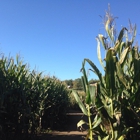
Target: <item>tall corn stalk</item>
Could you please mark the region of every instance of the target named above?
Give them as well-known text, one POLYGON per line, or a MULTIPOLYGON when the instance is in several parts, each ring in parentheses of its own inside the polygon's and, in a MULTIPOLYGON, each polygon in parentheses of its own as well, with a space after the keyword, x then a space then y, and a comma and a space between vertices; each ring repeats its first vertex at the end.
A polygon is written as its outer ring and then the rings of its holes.
POLYGON ((61 81, 56 78, 52 78, 48 76, 43 76, 41 72, 40 73, 36 73, 34 69, 31 73, 26 64, 22 62, 17 54, 16 61, 12 58, 8 58, 3 56, 0 60, 0 138, 2 133, 5 139, 11 139, 16 136, 17 139, 22 139, 22 136, 24 136, 23 139, 29 138, 30 134, 35 134, 41 130, 44 129, 55 126, 56 124, 60 123, 61 118, 64 116, 66 108, 69 103, 69 98, 68 91, 61 81), (52 122, 53 126, 45 122, 50 122, 50 120, 52 122))
MULTIPOLYGON (((97 113, 92 123, 90 120, 88 121, 89 128, 89 139, 92 140, 92 132, 98 136, 98 140, 122 140, 126 138, 129 139, 139 139, 140 133, 139 134, 140 124, 140 104, 139 102, 140 98, 139 94, 140 90, 140 55, 138 51, 138 47, 133 45, 136 34, 136 24, 133 28, 131 25, 131 38, 129 37, 129 33, 130 29, 122 28, 117 38, 116 37, 115 31, 113 23, 115 19, 109 14, 111 13, 106 13, 105 28, 106 33, 108 38, 105 37, 100 33, 97 38, 97 47, 98 59, 104 70, 104 77, 102 74, 92 61, 88 59, 84 59, 82 67, 83 75, 82 82, 84 78, 84 86, 86 89, 86 102, 87 109, 78 97, 78 96, 74 91, 73 93, 82 111, 86 115, 90 118, 90 113, 89 106, 92 107, 92 100, 95 100, 95 106, 97 113), (90 85, 88 84, 87 77, 84 67, 86 62, 91 66, 91 71, 95 73, 98 77, 100 82, 97 83, 96 90, 90 90, 90 85), (105 48, 106 56, 104 60, 102 59, 100 50, 101 44, 105 48), (95 93, 97 89, 97 94, 95 93)), ((86 122, 82 121, 81 126, 86 122)))

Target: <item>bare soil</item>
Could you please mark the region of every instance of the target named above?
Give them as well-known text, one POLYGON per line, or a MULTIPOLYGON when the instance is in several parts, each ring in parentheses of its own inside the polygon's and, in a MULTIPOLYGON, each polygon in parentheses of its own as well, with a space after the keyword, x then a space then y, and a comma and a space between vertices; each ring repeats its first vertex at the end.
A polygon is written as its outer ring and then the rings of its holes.
POLYGON ((39 138, 39 140, 84 140, 87 133, 86 129, 85 131, 82 131, 77 128, 77 123, 82 119, 86 120, 84 119, 86 119, 80 111, 76 111, 72 110, 71 111, 70 110, 68 114, 67 112, 67 116, 68 120, 64 126, 59 128, 58 130, 55 130, 48 134, 42 134, 38 136, 39 138))

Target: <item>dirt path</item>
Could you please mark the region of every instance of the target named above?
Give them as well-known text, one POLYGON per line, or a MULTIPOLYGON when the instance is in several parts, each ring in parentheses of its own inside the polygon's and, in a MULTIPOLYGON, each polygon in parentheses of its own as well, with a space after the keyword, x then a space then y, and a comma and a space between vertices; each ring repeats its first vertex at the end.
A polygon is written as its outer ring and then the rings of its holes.
MULTIPOLYGON (((82 111, 76 111, 72 110, 68 112, 67 115, 68 120, 64 127, 59 130, 60 129, 50 132, 52 133, 46 134, 44 134, 40 136, 39 140, 84 140, 87 134, 87 131, 86 130, 82 132, 83 131, 78 130, 77 125, 78 122, 82 119, 86 121, 87 121, 87 118, 83 115, 84 114, 80 112, 82 111)), ((84 126, 85 129, 88 129, 86 128, 88 127, 84 126)))
POLYGON ((41 140, 84 140, 84 138, 86 134, 87 133, 83 133, 78 131, 73 131, 67 132, 65 131, 61 132, 63 131, 59 132, 61 131, 55 132, 57 131, 53 132, 50 134, 46 134, 42 136, 41 135, 41 140))
POLYGON ((67 113, 68 120, 67 123, 61 131, 53 131, 49 134, 45 134, 41 135, 39 139, 42 140, 84 140, 85 135, 86 137, 87 132, 85 131, 81 132, 81 131, 77 129, 77 123, 83 118, 85 121, 85 117, 82 115, 84 114, 79 111, 77 111, 71 110, 73 111, 69 111, 69 113, 67 113))

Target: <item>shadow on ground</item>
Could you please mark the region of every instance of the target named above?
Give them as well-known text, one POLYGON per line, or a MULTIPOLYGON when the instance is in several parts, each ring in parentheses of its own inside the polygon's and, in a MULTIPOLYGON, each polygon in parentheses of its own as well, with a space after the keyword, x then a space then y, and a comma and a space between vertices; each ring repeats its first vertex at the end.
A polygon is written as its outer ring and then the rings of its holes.
MULTIPOLYGON (((58 128, 60 129, 55 130, 48 134, 42 134, 39 136, 38 137, 39 140, 85 140, 85 139, 87 132, 85 131, 81 132, 77 127, 77 123, 82 119, 85 119, 83 120, 87 121, 87 118, 83 115, 84 114, 80 112, 82 111, 73 111, 73 110, 67 113, 68 120, 66 124, 62 127, 58 128)), ((86 129, 88 128, 86 127, 85 127, 86 129)))
POLYGON ((80 135, 56 135, 46 134, 42 136, 38 139, 41 140, 84 140, 84 136, 80 135))

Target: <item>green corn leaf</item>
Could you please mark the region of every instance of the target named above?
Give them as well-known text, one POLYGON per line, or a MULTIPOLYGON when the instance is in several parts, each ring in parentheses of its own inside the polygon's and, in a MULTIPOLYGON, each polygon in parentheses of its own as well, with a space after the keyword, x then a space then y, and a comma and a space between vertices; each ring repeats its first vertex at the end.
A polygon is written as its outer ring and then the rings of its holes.
POLYGON ((115 88, 115 77, 114 73, 115 71, 115 67, 113 58, 112 53, 113 50, 111 49, 109 49, 106 56, 106 72, 105 76, 106 82, 106 88, 110 90, 110 95, 112 96, 113 91, 115 88))
POLYGON ((89 124, 83 120, 80 120, 77 124, 77 128, 82 127, 82 125, 86 124, 87 125, 89 124))
POLYGON ((119 137, 118 140, 124 140, 125 139, 125 135, 123 135, 119 137))
POLYGON ((88 116, 88 112, 84 105, 80 99, 76 91, 73 90, 72 92, 75 98, 75 99, 83 113, 87 116, 88 116))
POLYGON ((124 75, 123 71, 119 62, 116 63, 117 74, 119 78, 119 79, 124 85, 127 89, 130 89, 129 85, 128 87, 128 82, 124 76, 124 75))
POLYGON ((140 60, 134 59, 133 58, 134 66, 134 71, 135 75, 138 75, 140 70, 140 60))
POLYGON ((105 43, 105 37, 101 34, 98 35, 98 38, 95 39, 97 40, 98 44, 100 46, 100 41, 102 44, 105 50, 107 50, 107 47, 105 43), (100 38, 98 39, 98 38, 100 38))
POLYGON ((125 48, 126 44, 125 42, 121 42, 120 47, 119 45, 118 55, 119 59, 122 52, 123 48, 125 48))
POLYGON ((130 93, 126 90, 124 88, 123 93, 129 98, 130 97, 130 93))
POLYGON ((109 134, 108 136, 105 137, 101 140, 111 140, 109 138, 109 134))
POLYGON ((94 63, 90 60, 88 59, 84 59, 84 63, 87 62, 89 63, 93 70, 93 71, 98 77, 100 81, 102 86, 104 87, 105 86, 105 82, 103 78, 102 79, 102 74, 101 73, 94 63))
POLYGON ((125 29, 126 30, 127 30, 124 26, 121 31, 120 32, 120 33, 118 37, 118 41, 121 42, 122 42, 123 37, 125 29))
POLYGON ((91 99, 89 89, 88 89, 86 93, 86 102, 85 100, 86 104, 90 105, 89 104, 91 103, 91 99))
POLYGON ((109 17, 108 20, 107 20, 105 25, 105 29, 107 32, 111 40, 114 42, 114 38, 112 34, 112 31, 109 27, 111 20, 109 17))
POLYGON ((81 77, 81 78, 84 91, 86 94, 86 88, 84 80, 84 76, 81 77))
POLYGON ((114 112, 113 109, 113 104, 112 99, 106 96, 107 95, 103 95, 99 97, 101 98, 103 105, 104 103, 104 108, 105 108, 109 116, 113 119, 114 112))
POLYGON ((115 44, 114 49, 117 53, 120 47, 120 45, 121 43, 117 40, 115 44))
POLYGON ((91 103, 91 101, 89 89, 89 85, 87 76, 86 71, 84 67, 84 62, 82 66, 83 78, 83 82, 86 92, 86 103, 89 104, 91 103))
POLYGON ((100 43, 99 39, 97 37, 96 39, 98 44, 97 47, 97 55, 100 63, 104 70, 105 70, 105 69, 101 56, 100 43))
POLYGON ((92 124, 93 128, 92 126, 93 129, 96 128, 102 121, 100 116, 98 119, 98 115, 96 115, 92 124))
POLYGON ((89 86, 89 91, 92 104, 95 104, 95 100, 96 96, 97 92, 96 94, 96 88, 98 87, 94 86, 89 86))
POLYGON ((84 66, 85 63, 83 61, 82 65, 82 69, 81 70, 84 76, 84 80, 86 85, 88 84, 87 73, 86 75, 85 64, 84 66))
POLYGON ((118 130, 115 131, 114 129, 114 140, 117 140, 118 134, 118 130))
POLYGON ((26 70, 25 69, 26 65, 22 65, 18 74, 17 77, 21 76, 24 72, 22 72, 26 70))
POLYGON ((130 49, 128 46, 127 48, 125 48, 123 52, 122 52, 120 56, 119 62, 122 66, 124 64, 126 59, 129 52, 129 48, 130 49))
POLYGON ((107 95, 109 91, 109 90, 101 86, 100 87, 100 91, 102 95, 107 96, 107 95))
POLYGON ((101 138, 98 134, 98 140, 101 140, 101 138))

